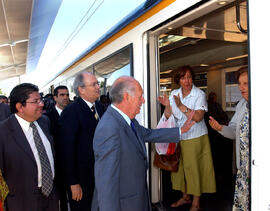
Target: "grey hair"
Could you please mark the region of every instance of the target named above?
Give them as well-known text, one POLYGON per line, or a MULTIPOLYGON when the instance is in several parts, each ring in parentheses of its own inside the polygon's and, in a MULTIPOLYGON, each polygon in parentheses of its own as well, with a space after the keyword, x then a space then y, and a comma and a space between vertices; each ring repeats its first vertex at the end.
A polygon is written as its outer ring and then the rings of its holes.
POLYGON ((133 96, 135 95, 136 87, 134 81, 136 80, 131 77, 124 76, 126 77, 121 77, 115 81, 109 93, 110 98, 112 103, 118 104, 122 102, 124 93, 126 92, 133 96))
POLYGON ((85 86, 84 79, 84 74, 92 74, 93 76, 93 73, 84 71, 82 72, 81 72, 78 74, 76 76, 73 83, 73 89, 76 95, 76 96, 80 96, 80 94, 78 90, 79 87, 83 87, 85 86))

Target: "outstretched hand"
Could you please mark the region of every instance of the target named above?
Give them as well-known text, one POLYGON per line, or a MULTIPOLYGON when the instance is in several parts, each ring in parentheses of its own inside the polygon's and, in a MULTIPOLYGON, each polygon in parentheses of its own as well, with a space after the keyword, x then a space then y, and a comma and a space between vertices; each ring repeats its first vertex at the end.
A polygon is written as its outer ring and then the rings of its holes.
POLYGON ((217 131, 221 131, 223 127, 223 126, 218 123, 211 115, 209 118, 209 124, 213 129, 217 131))
POLYGON ((158 96, 158 100, 162 105, 166 107, 166 106, 170 106, 170 102, 168 97, 165 92, 164 96, 158 96))
POLYGON ((195 113, 195 111, 193 110, 188 114, 187 118, 188 116, 188 118, 184 124, 181 128, 181 134, 185 133, 185 132, 189 131, 189 130, 195 123, 195 121, 192 121, 193 116, 195 113))

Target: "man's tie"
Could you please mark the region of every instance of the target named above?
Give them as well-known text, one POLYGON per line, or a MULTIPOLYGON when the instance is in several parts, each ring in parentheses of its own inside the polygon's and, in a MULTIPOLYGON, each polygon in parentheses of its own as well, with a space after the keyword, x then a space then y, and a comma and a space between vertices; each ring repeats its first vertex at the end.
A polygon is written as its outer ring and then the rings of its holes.
POLYGON ((98 120, 99 120, 99 117, 96 111, 94 103, 91 108, 91 110, 94 114, 95 119, 98 120))
POLYGON ((138 135, 135 128, 134 121, 133 123, 132 119, 130 125, 132 130, 136 136, 137 137, 137 141, 139 145, 143 152, 144 150, 145 152, 145 148, 141 142, 138 137, 138 135))
POLYGON ((33 132, 33 136, 34 140, 38 153, 40 159, 41 167, 42 173, 41 171, 42 179, 42 183, 41 190, 44 195, 48 197, 52 190, 53 186, 53 179, 51 166, 49 160, 44 146, 35 124, 34 123, 30 123, 30 127, 32 128, 33 132))
POLYGON ((132 129, 132 130, 136 136, 138 140, 138 138, 137 133, 135 127, 135 126, 132 120, 131 121, 130 125, 132 129))

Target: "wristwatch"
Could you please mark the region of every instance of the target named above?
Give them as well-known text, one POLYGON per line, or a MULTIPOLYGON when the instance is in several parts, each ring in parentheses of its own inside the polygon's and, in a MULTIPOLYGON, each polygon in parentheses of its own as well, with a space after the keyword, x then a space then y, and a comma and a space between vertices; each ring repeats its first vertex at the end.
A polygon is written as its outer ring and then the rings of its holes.
POLYGON ((185 114, 187 113, 189 109, 188 108, 187 106, 185 111, 182 112, 185 114))

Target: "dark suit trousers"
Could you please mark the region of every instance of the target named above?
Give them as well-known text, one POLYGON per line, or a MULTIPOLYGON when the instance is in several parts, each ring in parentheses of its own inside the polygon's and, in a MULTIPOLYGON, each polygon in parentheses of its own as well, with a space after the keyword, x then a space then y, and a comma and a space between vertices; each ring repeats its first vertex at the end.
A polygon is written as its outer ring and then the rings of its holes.
POLYGON ((59 198, 60 202, 60 211, 68 211, 68 203, 67 196, 67 192, 64 185, 60 184, 62 185, 58 185, 59 198))
POLYGON ((54 187, 49 197, 45 197, 42 193, 40 189, 39 191, 38 202, 38 210, 36 211, 59 211, 59 202, 58 197, 56 193, 56 188, 54 187))

